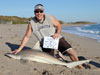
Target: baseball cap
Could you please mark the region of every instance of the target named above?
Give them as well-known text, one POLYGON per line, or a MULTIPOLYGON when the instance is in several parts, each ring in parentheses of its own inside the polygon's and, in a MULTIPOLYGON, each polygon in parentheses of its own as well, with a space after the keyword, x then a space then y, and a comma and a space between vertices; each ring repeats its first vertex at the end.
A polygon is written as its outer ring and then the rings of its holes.
POLYGON ((34 10, 44 10, 43 5, 41 4, 37 4, 34 8, 34 10))

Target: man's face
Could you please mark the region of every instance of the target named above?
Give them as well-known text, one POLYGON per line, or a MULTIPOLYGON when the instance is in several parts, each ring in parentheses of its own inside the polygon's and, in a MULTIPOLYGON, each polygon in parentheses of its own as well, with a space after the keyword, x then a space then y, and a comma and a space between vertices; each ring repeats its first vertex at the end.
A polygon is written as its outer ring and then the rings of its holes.
POLYGON ((44 14, 44 10, 35 10, 34 12, 37 19, 40 21, 43 19, 44 14))

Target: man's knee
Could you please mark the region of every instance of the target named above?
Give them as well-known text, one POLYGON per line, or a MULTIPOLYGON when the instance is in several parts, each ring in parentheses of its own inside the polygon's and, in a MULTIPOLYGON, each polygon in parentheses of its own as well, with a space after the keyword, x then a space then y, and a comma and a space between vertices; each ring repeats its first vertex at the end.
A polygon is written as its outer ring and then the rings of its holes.
POLYGON ((77 55, 77 53, 72 49, 71 49, 66 52, 70 55, 77 55))

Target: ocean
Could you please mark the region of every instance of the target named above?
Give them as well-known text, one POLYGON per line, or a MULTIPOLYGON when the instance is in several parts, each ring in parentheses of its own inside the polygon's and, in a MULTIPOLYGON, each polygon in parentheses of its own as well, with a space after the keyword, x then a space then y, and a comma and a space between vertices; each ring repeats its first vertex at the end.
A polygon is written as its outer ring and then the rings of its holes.
POLYGON ((90 38, 95 39, 99 42, 100 42, 100 24, 87 24, 82 26, 78 26, 66 27, 62 27, 62 32, 65 32, 78 35, 81 36, 90 38))

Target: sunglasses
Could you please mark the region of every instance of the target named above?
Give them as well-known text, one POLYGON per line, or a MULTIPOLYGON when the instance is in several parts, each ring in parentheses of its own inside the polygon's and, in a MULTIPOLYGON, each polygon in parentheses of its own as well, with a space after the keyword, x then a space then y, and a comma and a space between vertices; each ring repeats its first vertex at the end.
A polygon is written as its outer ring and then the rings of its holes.
POLYGON ((36 10, 35 13, 40 13, 38 12, 43 13, 43 11, 41 10, 36 10))

